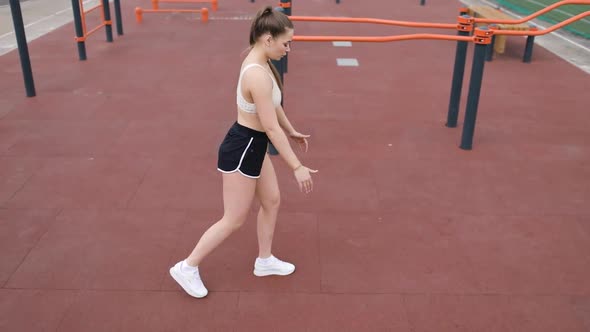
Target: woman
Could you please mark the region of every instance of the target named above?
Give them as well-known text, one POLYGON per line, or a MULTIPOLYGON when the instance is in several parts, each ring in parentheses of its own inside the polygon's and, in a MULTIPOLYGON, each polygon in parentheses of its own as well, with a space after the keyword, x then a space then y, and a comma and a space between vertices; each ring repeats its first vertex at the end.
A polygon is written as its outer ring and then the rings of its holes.
POLYGON ((305 152, 308 148, 307 135, 297 132, 286 117, 281 105, 281 93, 282 85, 277 72, 270 60, 279 60, 290 51, 290 44, 293 37, 293 25, 287 16, 269 6, 259 12, 252 23, 250 34, 250 50, 242 65, 237 86, 237 121, 229 130, 219 149, 218 170, 222 172, 223 188, 224 214, 222 218, 205 232, 188 258, 178 263, 170 269, 170 274, 190 296, 201 298, 209 293, 200 278, 198 266, 205 257, 234 231, 240 227, 246 219, 255 196, 260 202, 260 208, 257 219, 257 228, 259 248, 259 255, 254 264, 254 274, 258 276, 279 275, 288 275, 294 272, 295 268, 293 264, 282 261, 272 255, 271 248, 280 201, 280 195, 276 175, 271 161, 266 153, 269 139, 293 171, 301 192, 310 193, 313 188, 311 173, 318 172, 302 165, 289 144, 288 137, 294 140, 305 152))

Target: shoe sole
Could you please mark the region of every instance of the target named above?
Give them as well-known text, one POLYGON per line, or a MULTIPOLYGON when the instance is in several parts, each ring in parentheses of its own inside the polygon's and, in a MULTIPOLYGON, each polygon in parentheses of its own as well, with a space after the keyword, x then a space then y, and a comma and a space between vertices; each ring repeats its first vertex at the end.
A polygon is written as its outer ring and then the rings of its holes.
POLYGON ((255 269, 253 273, 254 273, 255 276, 262 277, 266 276, 275 275, 284 276, 292 274, 295 270, 289 272, 285 272, 274 270, 257 270, 255 269))
POLYGON ((171 276, 183 289, 186 293, 193 297, 197 298, 201 298, 206 297, 208 293, 201 295, 195 293, 190 290, 190 288, 185 285, 181 278, 177 276, 173 266, 169 271, 171 276))

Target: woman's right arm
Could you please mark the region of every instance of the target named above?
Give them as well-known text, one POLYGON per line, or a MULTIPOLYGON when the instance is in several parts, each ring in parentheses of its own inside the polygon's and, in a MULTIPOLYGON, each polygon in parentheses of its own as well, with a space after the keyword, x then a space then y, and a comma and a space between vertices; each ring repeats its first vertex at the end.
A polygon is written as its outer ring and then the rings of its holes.
POLYGON ((244 77, 242 82, 248 87, 254 102, 260 122, 270 140, 288 165, 294 170, 301 164, 290 145, 287 137, 280 126, 272 100, 272 92, 273 84, 268 74, 261 68, 251 68, 244 77))
POLYGON ((314 173, 318 171, 311 170, 301 164, 290 145, 289 141, 279 123, 273 102, 272 97, 273 82, 266 72, 261 68, 252 68, 243 78, 242 83, 249 87, 250 92, 254 101, 261 124, 270 140, 281 156, 294 172, 300 187, 300 190, 308 192, 312 190, 312 184, 310 172, 314 173))

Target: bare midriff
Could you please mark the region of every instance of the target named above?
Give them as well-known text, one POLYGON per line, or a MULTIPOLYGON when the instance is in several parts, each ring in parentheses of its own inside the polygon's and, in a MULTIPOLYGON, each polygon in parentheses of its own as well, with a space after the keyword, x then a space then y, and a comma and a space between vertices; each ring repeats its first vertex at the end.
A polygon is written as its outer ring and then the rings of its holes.
POLYGON ((240 125, 259 131, 263 132, 265 131, 261 123, 258 115, 254 113, 248 113, 244 111, 242 111, 238 106, 237 115, 237 121, 240 125))

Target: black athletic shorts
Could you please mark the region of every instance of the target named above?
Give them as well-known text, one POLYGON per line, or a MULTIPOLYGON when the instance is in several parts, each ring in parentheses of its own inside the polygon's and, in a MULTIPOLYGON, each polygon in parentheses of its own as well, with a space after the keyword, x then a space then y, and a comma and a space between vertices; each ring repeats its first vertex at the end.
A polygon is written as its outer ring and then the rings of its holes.
POLYGON ((259 178, 262 166, 267 150, 269 140, 265 132, 257 131, 241 125, 236 122, 230 129, 224 139, 220 146, 218 156, 218 170, 224 173, 232 173, 237 171, 246 176, 252 178, 259 178))

